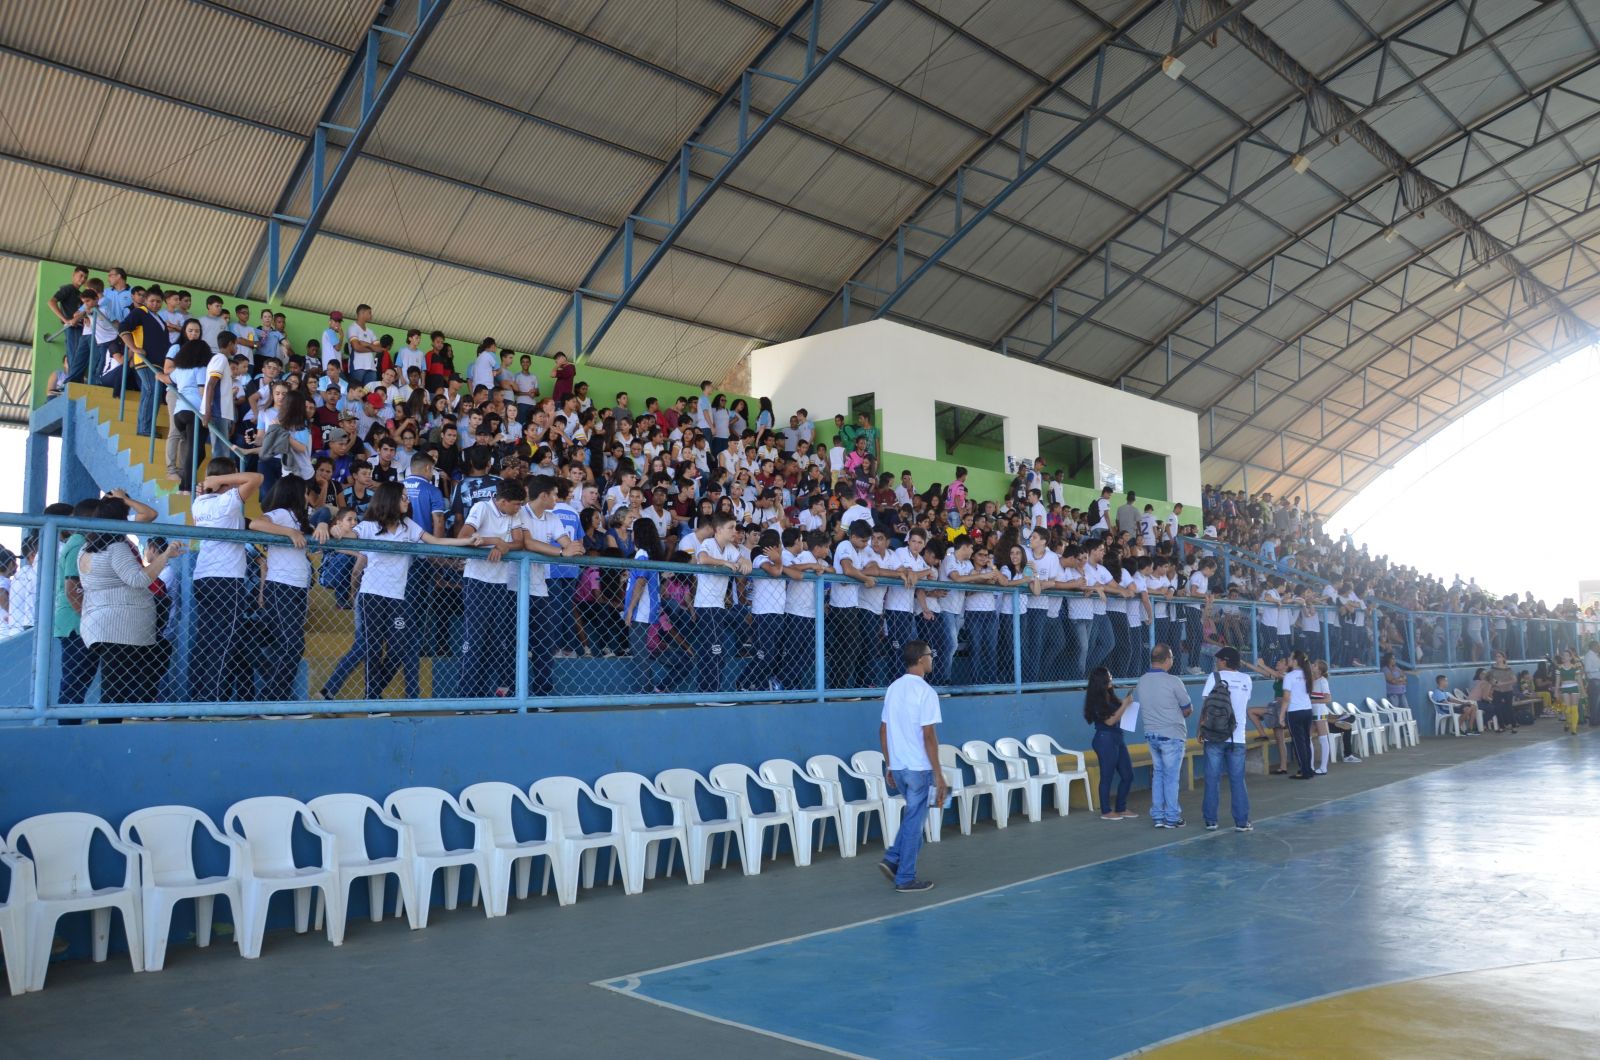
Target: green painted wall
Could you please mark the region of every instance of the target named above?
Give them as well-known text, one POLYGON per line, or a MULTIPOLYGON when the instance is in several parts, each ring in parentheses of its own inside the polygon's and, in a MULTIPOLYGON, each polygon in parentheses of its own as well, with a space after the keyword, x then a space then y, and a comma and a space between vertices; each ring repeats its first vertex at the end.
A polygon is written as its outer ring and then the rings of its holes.
POLYGON ((1122 454, 1124 489, 1135 491, 1139 497, 1153 500, 1167 496, 1166 457, 1124 445, 1122 454))

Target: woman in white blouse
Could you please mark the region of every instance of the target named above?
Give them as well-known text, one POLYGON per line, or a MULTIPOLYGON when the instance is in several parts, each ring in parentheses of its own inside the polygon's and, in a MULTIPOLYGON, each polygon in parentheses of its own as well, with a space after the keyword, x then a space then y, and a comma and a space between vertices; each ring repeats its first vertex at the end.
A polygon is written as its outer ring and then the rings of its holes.
MULTIPOLYGON (((83 593, 80 634, 85 645, 93 652, 99 666, 102 704, 152 702, 159 677, 158 664, 160 657, 158 644, 160 575, 169 560, 183 550, 180 542, 172 542, 146 567, 130 538, 124 533, 96 532, 87 534, 79 556, 77 573, 83 593)), ((125 523, 130 515, 130 504, 120 496, 108 496, 99 503, 96 518, 125 523)))

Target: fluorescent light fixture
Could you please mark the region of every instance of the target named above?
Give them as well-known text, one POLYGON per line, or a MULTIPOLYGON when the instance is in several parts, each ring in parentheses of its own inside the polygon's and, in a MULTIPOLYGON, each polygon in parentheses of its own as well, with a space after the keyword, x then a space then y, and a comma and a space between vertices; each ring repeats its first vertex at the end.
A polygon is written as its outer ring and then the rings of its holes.
POLYGON ((1297 153, 1292 156, 1290 162, 1291 168, 1298 174, 1304 174, 1310 169, 1310 161, 1306 156, 1297 153))
POLYGON ((1461 277, 1454 285, 1453 290, 1456 292, 1461 292, 1465 290, 1467 285, 1465 279, 1461 277))
POLYGON ((1398 237, 1398 230, 1394 227, 1388 227, 1383 233, 1383 238, 1386 243, 1391 243, 1398 237))
POLYGON ((1175 81, 1180 79, 1185 69, 1184 61, 1173 55, 1166 55, 1162 61, 1162 70, 1165 75, 1175 81))

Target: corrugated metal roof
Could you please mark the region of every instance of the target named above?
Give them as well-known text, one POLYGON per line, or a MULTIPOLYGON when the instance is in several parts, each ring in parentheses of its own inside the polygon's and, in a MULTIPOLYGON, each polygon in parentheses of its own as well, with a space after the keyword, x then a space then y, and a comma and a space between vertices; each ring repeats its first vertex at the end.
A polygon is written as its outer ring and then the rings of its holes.
POLYGON ((696 380, 703 378, 722 379, 758 344, 750 340, 711 329, 665 321, 658 317, 626 309, 589 360, 595 366, 671 379, 696 380))
POLYGON ((378 12, 389 0, 213 0, 219 5, 324 40, 348 51, 354 51, 361 43, 367 28, 371 26, 378 12))
POLYGON ((0 340, 8 339, 31 343, 37 306, 35 294, 37 270, 37 262, 29 257, 0 254, 0 340))

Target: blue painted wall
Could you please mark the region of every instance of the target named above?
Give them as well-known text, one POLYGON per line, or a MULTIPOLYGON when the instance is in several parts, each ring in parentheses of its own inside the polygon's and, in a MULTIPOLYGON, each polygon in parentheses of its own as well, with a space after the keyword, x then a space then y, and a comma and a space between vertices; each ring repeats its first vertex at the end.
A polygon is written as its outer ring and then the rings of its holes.
MULTIPOLYGON (((608 771, 631 770, 649 775, 674 766, 706 771, 724 761, 755 765, 774 756, 803 761, 813 754, 834 753, 847 759, 855 751, 876 747, 881 701, 574 712, 557 714, 159 723, 0 728, 0 833, 33 814, 71 810, 95 813, 117 826, 126 814, 149 805, 184 804, 204 810, 219 823, 231 802, 258 795, 286 795, 303 800, 333 792, 359 792, 381 801, 392 790, 411 785, 438 786, 454 793, 479 780, 505 780, 525 787, 539 777, 567 774, 591 781, 608 771)), ((1092 732, 1082 719, 1081 692, 964 696, 944 700, 941 740, 948 743, 1049 732, 1069 748, 1088 748, 1092 732)), ((1335 693, 1342 700, 1382 694, 1381 679, 1370 673, 1336 678, 1335 693)), ((108 850, 93 860, 96 885, 120 878, 121 860, 108 850)), ((86 953, 86 916, 64 929, 74 955, 86 953)), ((171 938, 181 941, 193 929, 182 909, 171 938)), ((355 888, 352 917, 365 913, 365 888, 355 888)), ((288 900, 281 897, 271 923, 286 924, 288 900)), ((1255 702, 1265 702, 1270 686, 1258 681, 1255 702)), ((219 922, 232 919, 219 905, 219 922)))

